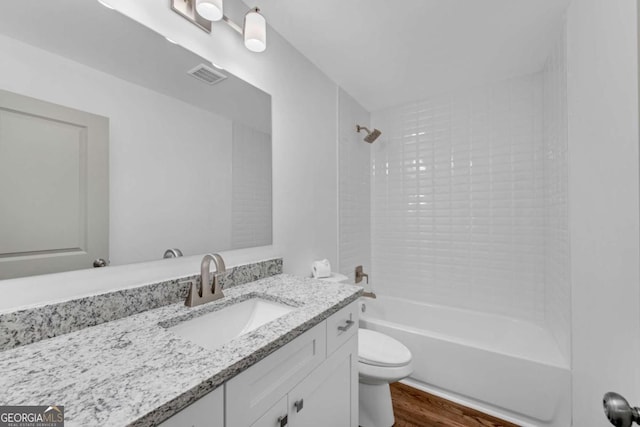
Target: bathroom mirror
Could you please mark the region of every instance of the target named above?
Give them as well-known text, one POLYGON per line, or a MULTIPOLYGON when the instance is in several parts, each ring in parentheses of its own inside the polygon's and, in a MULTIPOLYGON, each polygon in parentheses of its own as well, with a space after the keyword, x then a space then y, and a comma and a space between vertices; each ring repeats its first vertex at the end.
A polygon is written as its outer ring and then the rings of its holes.
MULTIPOLYGON (((106 120, 108 147, 101 159, 108 172, 107 180, 108 203, 99 208, 90 204, 92 186, 84 179, 98 168, 88 167, 81 159, 93 146, 85 138, 86 129, 74 121, 46 117, 48 122, 77 129, 78 138, 61 154, 61 150, 45 148, 48 136, 31 148, 9 149, 16 141, 31 140, 18 129, 34 129, 34 125, 12 126, 9 133, 2 124, 17 110, 11 105, 0 105, 0 156, 14 166, 13 178, 0 188, 0 279, 93 267, 86 259, 74 267, 65 262, 73 253, 86 252, 92 234, 86 231, 95 215, 106 217, 102 231, 108 238, 108 253, 94 255, 116 265, 161 259, 168 248, 179 248, 184 255, 268 245, 272 243, 271 162, 271 96, 127 17, 92 0, 25 0, 0 3, 0 90, 16 98, 19 105, 43 104, 49 108, 61 108, 106 120), (44 165, 68 178, 69 189, 48 176, 38 165, 44 165), (50 201, 35 201, 39 186, 38 179, 48 181, 50 201), (44 271, 34 268, 37 259, 47 259, 44 271), (56 230, 60 236, 41 238, 48 230, 56 230), (58 194, 71 194, 69 205, 58 194), (21 154, 10 161, 7 152, 21 154), (31 171, 21 165, 32 164, 31 171), (14 269, 15 262, 23 265, 14 269)), ((14 122, 19 123, 22 117, 45 117, 26 108, 14 122)), ((41 133, 51 135, 46 125, 41 133)), ((190 31, 188 22, 184 21, 185 31, 190 31)))

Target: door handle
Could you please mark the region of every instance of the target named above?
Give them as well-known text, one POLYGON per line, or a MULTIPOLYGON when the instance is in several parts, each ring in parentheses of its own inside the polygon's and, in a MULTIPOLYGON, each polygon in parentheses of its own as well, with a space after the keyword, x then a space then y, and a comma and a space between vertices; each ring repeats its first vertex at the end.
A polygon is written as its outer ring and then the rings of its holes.
POLYGON ((300 412, 303 409, 304 403, 302 398, 294 403, 294 406, 296 410, 296 412, 300 412))
POLYGON ((614 425, 618 427, 630 427, 635 422, 640 424, 640 408, 630 406, 626 399, 622 396, 614 392, 607 392, 603 398, 603 409, 608 420, 614 425))
POLYGON ((102 258, 98 258, 93 261, 93 266, 94 268, 105 267, 109 264, 109 262, 102 258))
POLYGON ((280 427, 283 427, 287 425, 288 421, 288 416, 286 415, 282 416, 281 416, 277 419, 277 423, 278 421, 280 427))

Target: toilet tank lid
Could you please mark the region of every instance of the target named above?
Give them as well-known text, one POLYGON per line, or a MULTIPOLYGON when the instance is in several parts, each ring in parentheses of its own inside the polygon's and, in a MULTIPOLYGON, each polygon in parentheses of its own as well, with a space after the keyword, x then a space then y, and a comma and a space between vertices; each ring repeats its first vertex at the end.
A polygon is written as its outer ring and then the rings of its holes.
POLYGON ((359 361, 366 364, 385 367, 395 367, 407 365, 411 361, 412 357, 410 350, 404 344, 389 336, 376 331, 365 329, 358 329, 358 353, 359 361))

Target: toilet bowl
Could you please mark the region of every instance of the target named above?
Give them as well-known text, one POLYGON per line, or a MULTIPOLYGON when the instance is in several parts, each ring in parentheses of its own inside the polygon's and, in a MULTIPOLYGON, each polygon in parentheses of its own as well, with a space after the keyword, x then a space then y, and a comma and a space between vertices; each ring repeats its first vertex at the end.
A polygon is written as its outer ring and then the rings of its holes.
POLYGON ((395 422, 393 412, 389 384, 400 380, 410 375, 413 370, 411 353, 407 347, 393 338, 376 331, 359 328, 358 333, 359 402, 359 425, 363 427, 391 427, 395 422))

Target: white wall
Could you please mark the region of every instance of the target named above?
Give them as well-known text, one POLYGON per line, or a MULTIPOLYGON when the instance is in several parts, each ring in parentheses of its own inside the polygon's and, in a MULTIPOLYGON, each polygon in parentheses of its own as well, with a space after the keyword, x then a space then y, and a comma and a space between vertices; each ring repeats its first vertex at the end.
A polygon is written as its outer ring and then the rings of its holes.
POLYGON ((577 427, 608 426, 601 409, 601 395, 611 390, 624 394, 633 405, 640 404, 640 278, 638 265, 640 257, 639 240, 638 89, 637 0, 578 0, 572 2, 567 13, 567 43, 569 138, 569 213, 571 256, 573 402, 573 425, 577 427))
MULTIPOLYGON (((370 115, 359 103, 343 90, 339 89, 339 104, 338 108, 339 192, 339 271, 349 277, 351 283, 355 280, 355 266, 362 265, 365 273, 371 273, 371 229, 370 218, 371 214, 370 191, 370 161, 372 145, 362 139, 367 135, 363 130, 360 134, 356 132, 356 124, 369 127, 370 115)), ((371 274, 369 280, 371 286, 375 277, 371 274)), ((367 282, 361 282, 362 286, 367 282)))
MULTIPOLYGON (((214 24, 213 35, 206 34, 170 10, 168 3, 154 0, 110 0, 110 4, 120 11, 210 60, 272 95, 273 141, 273 186, 274 246, 285 258, 284 271, 300 274, 310 275, 310 265, 313 259, 328 258, 333 263, 337 263, 337 208, 336 85, 270 27, 268 31, 268 48, 261 54, 252 53, 243 47, 242 38, 223 23, 214 24)), ((241 22, 246 8, 241 2, 225 2, 225 12, 237 22, 241 22)))
POLYGON ((231 248, 231 150, 232 124, 230 120, 172 98, 122 80, 62 57, 0 35, 3 64, 0 68, 0 88, 69 107, 108 117, 110 121, 110 257, 113 265, 161 259, 165 248, 178 247, 186 256, 231 248), (212 179, 217 183, 217 188, 209 184, 212 179))
POLYGON ((570 264, 568 218, 568 150, 566 45, 566 25, 563 25, 542 72, 543 84, 543 155, 542 159, 544 179, 543 191, 544 207, 544 276, 545 320, 547 328, 552 332, 565 359, 570 361, 571 331, 571 284, 569 274, 570 264))

